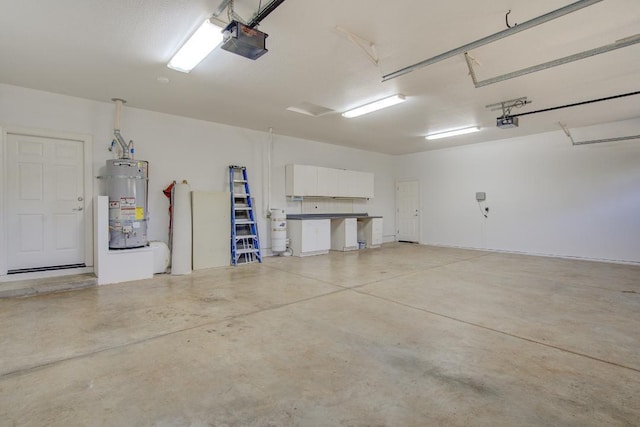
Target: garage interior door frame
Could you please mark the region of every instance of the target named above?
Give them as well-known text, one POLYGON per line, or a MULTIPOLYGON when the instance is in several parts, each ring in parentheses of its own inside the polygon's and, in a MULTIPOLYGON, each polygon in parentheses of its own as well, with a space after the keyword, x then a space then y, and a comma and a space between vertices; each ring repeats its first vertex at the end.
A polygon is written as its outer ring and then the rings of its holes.
POLYGON ((91 135, 39 129, 35 129, 12 126, 2 126, 0 130, 2 146, 0 152, 0 162, 2 169, 0 176, 0 189, 2 189, 2 197, 0 197, 0 210, 2 217, 0 224, 0 282, 63 275, 93 272, 94 257, 93 236, 93 179, 92 175, 93 169, 93 144, 91 135), (56 139, 81 141, 83 148, 84 219, 84 237, 85 243, 84 256, 86 268, 82 268, 7 275, 8 267, 7 227, 8 223, 8 195, 8 154, 7 147, 9 135, 21 135, 56 139))

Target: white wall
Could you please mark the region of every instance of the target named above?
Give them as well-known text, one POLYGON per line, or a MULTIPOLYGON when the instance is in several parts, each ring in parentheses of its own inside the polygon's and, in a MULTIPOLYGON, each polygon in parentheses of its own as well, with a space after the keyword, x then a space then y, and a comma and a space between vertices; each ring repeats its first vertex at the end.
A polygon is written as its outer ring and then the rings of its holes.
MULTIPOLYGON (((395 157, 305 140, 274 135, 272 150, 272 189, 271 206, 301 211, 301 204, 287 202, 284 193, 284 165, 294 163, 366 171, 375 173, 375 200, 355 202, 353 209, 383 216, 385 241, 393 240, 395 228, 394 180, 418 178, 421 186, 421 243, 622 261, 640 262, 640 144, 638 140, 573 147, 562 131, 539 135, 395 157), (486 191, 490 214, 485 221, 474 198, 476 191, 486 191)), ((149 236, 151 240, 167 240, 168 201, 160 191, 173 180, 188 179, 194 190, 226 191, 228 164, 240 164, 248 166, 252 190, 261 215, 267 207, 267 157, 270 145, 268 132, 260 132, 132 108, 124 106, 122 120, 123 138, 135 140, 137 158, 150 161, 150 213, 149 236)), ((94 175, 99 175, 110 154, 106 149, 112 138, 114 108, 111 102, 98 102, 0 84, 0 124, 93 135, 94 145, 94 175)), ((575 130, 573 135, 580 140, 610 136, 613 128, 623 134, 638 133, 638 120, 626 123, 575 130)), ((259 227, 265 244, 266 220, 260 215, 259 227)), ((95 195, 100 186, 94 178, 95 195)))
MULTIPOLYGON (((396 157, 396 178, 418 178, 421 186, 421 243, 429 244, 630 262, 640 262, 640 140, 577 146, 573 145, 560 129, 556 132, 396 157), (487 219, 482 216, 474 194, 480 191, 486 192, 488 200, 482 205, 490 208, 487 219)), ((607 126, 596 126, 572 131, 577 140, 639 134, 640 121, 634 120, 607 126)))
MULTIPOLYGON (((122 117, 122 134, 125 140, 134 139, 137 158, 150 161, 149 203, 149 239, 167 241, 168 231, 168 200, 161 191, 173 181, 187 179, 194 190, 211 191, 228 191, 228 164, 247 165, 252 194, 256 199, 257 211, 262 214, 267 207, 267 157, 269 150, 269 133, 256 131, 132 108, 124 105, 122 117)), ((107 149, 113 137, 114 104, 110 102, 99 102, 12 86, 0 84, 0 125, 52 130, 92 135, 94 143, 94 176, 100 175, 104 170, 105 161, 112 156, 107 149)), ((392 157, 323 143, 273 135, 272 156, 272 207, 287 208, 287 203, 284 194, 284 165, 288 163, 310 164, 375 172, 376 198, 362 207, 372 214, 383 215, 389 219, 384 234, 393 235, 394 212, 393 171, 392 157)), ((268 246, 266 220, 260 215, 259 228, 264 246, 268 246)), ((101 194, 102 184, 94 178, 94 195, 101 194)))

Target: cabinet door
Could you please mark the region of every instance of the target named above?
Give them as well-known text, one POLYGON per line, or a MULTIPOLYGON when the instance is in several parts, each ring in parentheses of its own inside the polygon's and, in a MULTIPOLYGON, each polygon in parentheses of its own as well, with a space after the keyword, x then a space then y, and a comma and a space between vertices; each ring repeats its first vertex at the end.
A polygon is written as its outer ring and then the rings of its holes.
POLYGON ((337 175, 338 177, 338 193, 339 197, 366 198, 374 198, 374 174, 366 172, 353 171, 349 170, 339 170, 337 175))
POLYGON ((315 251, 317 235, 317 228, 314 220, 304 220, 299 222, 301 222, 302 230, 300 242, 301 249, 301 253, 311 252, 315 251))
POLYGON ((329 250, 331 245, 331 240, 330 219, 323 219, 321 220, 305 220, 301 221, 302 225, 301 248, 302 253, 314 252, 318 251, 329 250))
POLYGON ((345 228, 344 241, 345 239, 344 246, 347 247, 358 247, 358 235, 357 218, 346 218, 344 224, 345 228))
POLYGON ((317 167, 317 196, 330 197, 338 197, 338 186, 339 178, 338 173, 337 175, 338 170, 329 168, 321 167, 317 167))
POLYGON ((368 198, 374 198, 374 173, 362 172, 361 171, 359 188, 361 197, 368 198))
POLYGON ((322 220, 316 220, 316 233, 317 243, 316 250, 326 251, 330 250, 331 244, 331 219, 324 219, 322 220))
POLYGON ((351 178, 353 180, 352 187, 353 197, 368 198, 373 198, 374 194, 374 189, 373 174, 366 172, 354 172, 351 178))
POLYGON ((349 170, 338 170, 338 197, 355 197, 355 190, 354 186, 355 176, 357 172, 349 170))
POLYGON ((300 165, 286 165, 286 196, 317 196, 318 174, 318 168, 314 166, 300 165))

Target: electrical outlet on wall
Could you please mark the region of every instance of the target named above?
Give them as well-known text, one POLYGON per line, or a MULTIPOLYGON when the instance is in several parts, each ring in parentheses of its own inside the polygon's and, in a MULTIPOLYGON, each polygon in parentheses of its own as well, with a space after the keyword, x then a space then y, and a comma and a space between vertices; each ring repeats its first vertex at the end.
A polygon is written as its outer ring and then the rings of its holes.
POLYGON ((487 200, 486 199, 486 193, 484 192, 476 192, 476 199, 478 202, 487 200))

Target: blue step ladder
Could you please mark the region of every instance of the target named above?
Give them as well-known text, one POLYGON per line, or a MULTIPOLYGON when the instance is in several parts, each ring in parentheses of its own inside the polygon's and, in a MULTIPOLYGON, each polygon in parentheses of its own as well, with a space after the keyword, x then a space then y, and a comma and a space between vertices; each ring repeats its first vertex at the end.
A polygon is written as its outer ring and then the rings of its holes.
POLYGON ((231 264, 234 265, 258 262, 262 262, 257 226, 255 219, 254 210, 247 175, 246 167, 242 166, 229 165, 229 181, 231 197, 231 264))

